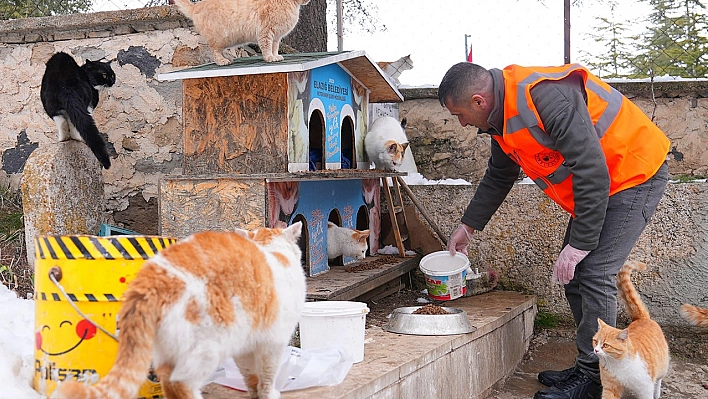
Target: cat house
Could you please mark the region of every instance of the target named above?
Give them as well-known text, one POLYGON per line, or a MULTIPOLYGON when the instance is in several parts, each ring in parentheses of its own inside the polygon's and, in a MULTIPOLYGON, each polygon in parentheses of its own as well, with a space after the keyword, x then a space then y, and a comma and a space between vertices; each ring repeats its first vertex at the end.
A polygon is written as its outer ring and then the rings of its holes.
MULTIPOLYGON (((404 99, 390 78, 362 51, 288 54, 282 62, 265 63, 261 57, 240 58, 225 66, 210 64, 158 75, 158 80, 183 80, 183 176, 164 177, 160 183, 160 234, 182 236, 205 229, 255 228, 261 226, 277 227, 303 221, 305 228, 301 245, 306 273, 312 277, 331 269, 327 257, 327 222, 331 221, 340 226, 370 231, 370 250, 373 254, 378 248, 380 221, 379 180, 383 177, 401 174, 370 169, 363 142, 369 125, 368 104, 400 102, 404 99)), ((348 264, 352 259, 334 259, 335 264, 348 264)))

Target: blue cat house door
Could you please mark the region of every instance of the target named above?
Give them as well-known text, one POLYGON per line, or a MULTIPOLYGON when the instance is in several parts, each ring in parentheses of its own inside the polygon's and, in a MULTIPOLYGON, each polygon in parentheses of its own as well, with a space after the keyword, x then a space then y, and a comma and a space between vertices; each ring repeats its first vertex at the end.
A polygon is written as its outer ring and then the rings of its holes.
MULTIPOLYGON (((160 182, 160 234, 184 236, 198 230, 287 226, 297 221, 304 221, 306 232, 302 241, 303 263, 309 277, 330 271, 327 255, 327 221, 341 226, 371 231, 369 247, 372 254, 379 248, 380 222, 379 182, 381 177, 405 174, 370 170, 364 147, 364 139, 369 125, 368 104, 400 102, 404 99, 394 84, 363 51, 340 52, 285 54, 283 62, 265 63, 261 57, 240 58, 225 66, 210 64, 157 75, 159 80, 182 79, 183 97, 183 176, 164 177, 160 182)), ((336 264, 348 264, 352 259, 337 259, 336 264)))

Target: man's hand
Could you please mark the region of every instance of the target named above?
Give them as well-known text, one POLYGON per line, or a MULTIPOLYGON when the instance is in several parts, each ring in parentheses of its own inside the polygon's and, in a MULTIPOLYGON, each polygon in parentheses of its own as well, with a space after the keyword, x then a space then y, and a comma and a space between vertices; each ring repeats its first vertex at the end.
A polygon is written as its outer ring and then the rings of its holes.
POLYGON ((575 267, 591 252, 588 251, 577 249, 567 244, 562 250, 554 266, 553 275, 553 282, 559 282, 565 285, 569 283, 574 277, 575 267))
POLYGON ((467 255, 467 248, 471 241, 472 235, 470 230, 475 231, 471 228, 463 224, 460 224, 456 230, 452 233, 449 239, 447 244, 447 248, 451 255, 454 257, 457 251, 467 255))

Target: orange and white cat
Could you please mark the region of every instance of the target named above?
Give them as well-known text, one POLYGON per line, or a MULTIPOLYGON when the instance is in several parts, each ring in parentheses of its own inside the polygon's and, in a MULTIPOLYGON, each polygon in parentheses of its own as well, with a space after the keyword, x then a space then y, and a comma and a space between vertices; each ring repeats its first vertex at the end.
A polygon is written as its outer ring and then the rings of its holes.
POLYGON ((301 253, 298 243, 303 224, 299 222, 284 229, 261 228, 253 231, 219 232, 201 232, 179 241, 146 262, 125 293, 124 301, 118 316, 120 332, 118 354, 113 368, 95 385, 85 385, 72 380, 58 386, 58 398, 75 399, 135 399, 152 361, 160 379, 166 399, 202 399, 200 389, 225 358, 233 358, 244 376, 251 398, 279 399, 280 394, 273 385, 282 354, 288 345, 305 303, 306 288, 305 277, 300 263, 301 253))
POLYGON ((618 295, 624 302, 628 313, 632 320, 626 329, 620 329, 610 326, 598 319, 599 329, 593 338, 594 350, 599 359, 602 388, 602 399, 620 399, 625 390, 632 391, 637 399, 658 399, 661 394, 661 382, 668 372, 670 357, 668 345, 660 325, 651 319, 647 309, 630 280, 632 270, 646 270, 646 264, 628 261, 622 268, 617 276, 618 295))
POLYGON ((688 304, 683 304, 680 309, 682 317, 694 325, 706 328, 708 328, 708 309, 701 308, 688 304))
POLYGON ((360 260, 364 259, 368 246, 367 241, 370 231, 366 230, 361 231, 353 229, 338 226, 332 222, 328 222, 327 237, 327 251, 328 259, 333 259, 342 256, 351 257, 360 260))
POLYGON ((376 169, 381 169, 389 171, 397 171, 402 165, 406 149, 409 144, 404 129, 406 125, 406 117, 400 122, 395 118, 388 116, 377 118, 373 123, 364 140, 364 146, 370 162, 373 162, 376 169))
POLYGON ((281 39, 293 30, 298 21, 301 6, 307 4, 310 0, 203 0, 193 4, 190 0, 173 0, 185 16, 192 20, 198 33, 204 37, 213 52, 215 63, 219 65, 228 65, 231 61, 224 57, 223 52, 226 48, 257 42, 262 52, 265 62, 283 61, 283 57, 278 52, 281 39))

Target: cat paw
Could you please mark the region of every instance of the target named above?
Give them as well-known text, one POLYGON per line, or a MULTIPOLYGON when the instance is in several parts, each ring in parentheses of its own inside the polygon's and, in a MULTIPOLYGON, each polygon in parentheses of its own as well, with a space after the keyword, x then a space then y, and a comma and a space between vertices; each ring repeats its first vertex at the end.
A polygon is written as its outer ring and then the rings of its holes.
POLYGON ((266 62, 276 62, 284 60, 284 57, 280 55, 272 55, 268 56, 264 56, 265 63, 266 62))
POLYGON ((221 66, 228 65, 232 62, 231 61, 225 58, 221 58, 223 59, 215 59, 215 62, 216 64, 221 66))

